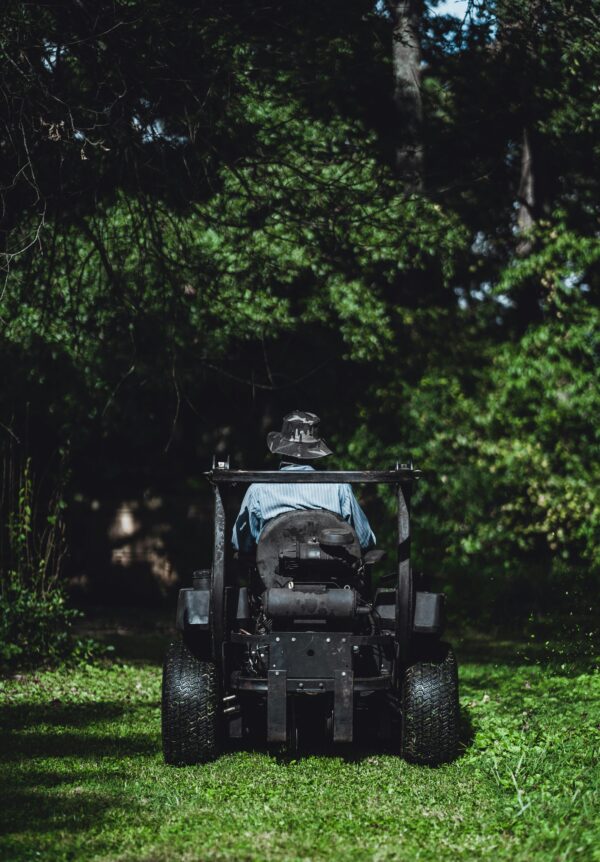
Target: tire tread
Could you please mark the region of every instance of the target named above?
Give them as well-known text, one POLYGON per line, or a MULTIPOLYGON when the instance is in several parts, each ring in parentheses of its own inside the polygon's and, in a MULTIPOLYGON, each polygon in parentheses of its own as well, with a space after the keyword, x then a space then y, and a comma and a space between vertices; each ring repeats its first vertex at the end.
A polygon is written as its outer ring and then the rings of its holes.
POLYGON ((451 648, 441 644, 437 655, 414 663, 405 669, 402 688, 402 754, 408 760, 414 763, 433 766, 453 760, 458 752, 460 714, 458 696, 458 670, 455 656, 451 648))
POLYGON ((164 661, 162 695, 162 737, 164 760, 171 765, 187 765, 208 762, 218 755, 218 699, 219 691, 217 671, 214 662, 198 659, 183 641, 175 641, 169 645, 164 661))

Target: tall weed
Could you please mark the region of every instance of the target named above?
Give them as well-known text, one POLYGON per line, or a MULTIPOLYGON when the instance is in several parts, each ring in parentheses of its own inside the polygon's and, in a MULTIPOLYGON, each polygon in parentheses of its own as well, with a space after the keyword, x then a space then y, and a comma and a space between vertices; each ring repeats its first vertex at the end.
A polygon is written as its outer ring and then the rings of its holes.
POLYGON ((64 587, 60 580, 62 566, 67 550, 65 537, 64 508, 59 480, 50 493, 45 493, 41 483, 36 483, 30 459, 20 460, 12 449, 3 458, 0 495, 0 665, 30 665, 55 662, 73 652, 77 645, 72 635, 72 624, 78 613, 68 607, 64 587))

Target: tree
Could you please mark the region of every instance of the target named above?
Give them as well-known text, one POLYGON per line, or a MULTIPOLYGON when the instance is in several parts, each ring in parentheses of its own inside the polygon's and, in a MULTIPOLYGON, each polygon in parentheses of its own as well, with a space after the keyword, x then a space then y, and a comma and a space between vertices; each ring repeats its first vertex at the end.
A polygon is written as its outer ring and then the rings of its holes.
POLYGON ((0 301, 4 330, 1 359, 12 370, 0 392, 4 434, 18 438, 40 464, 58 447, 69 451, 73 496, 190 485, 221 438, 238 464, 262 460, 264 429, 289 408, 306 405, 327 417, 340 453, 366 464, 409 455, 440 472, 422 491, 421 546, 454 583, 480 571, 490 545, 489 570, 523 571, 539 560, 540 584, 554 572, 558 553, 563 567, 596 566, 583 519, 574 517, 557 545, 545 524, 557 525, 560 488, 586 510, 581 482, 596 453, 587 424, 570 423, 571 433, 585 438, 580 458, 561 458, 560 411, 552 413, 544 387, 577 391, 572 403, 594 415, 596 401, 582 394, 595 384, 594 341, 587 337, 598 303, 597 210, 597 133, 598 5, 477 0, 463 22, 415 0, 399 3, 199 3, 134 2, 94 8, 85 0, 72 6, 10 4, 0 33, 5 54, 3 162, 5 285, 0 301), (558 485, 534 496, 547 460, 558 485), (524 435, 533 453, 530 473, 517 456, 524 435), (527 371, 531 406, 513 396, 527 371), (562 358, 552 347, 555 341, 570 347, 562 358), (493 405, 503 403, 505 425, 493 405))

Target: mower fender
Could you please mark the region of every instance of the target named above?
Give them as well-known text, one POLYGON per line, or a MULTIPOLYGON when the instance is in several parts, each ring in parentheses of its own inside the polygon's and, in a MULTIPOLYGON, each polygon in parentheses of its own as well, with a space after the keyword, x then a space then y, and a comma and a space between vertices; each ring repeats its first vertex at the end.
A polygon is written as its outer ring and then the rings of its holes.
POLYGON ((418 634, 440 635, 443 629, 444 617, 444 604, 445 598, 444 594, 420 591, 417 591, 415 595, 415 605, 413 625, 413 632, 418 634))
MULTIPOLYGON (((421 591, 415 591, 414 613, 412 627, 412 634, 440 636, 444 627, 444 610, 445 594, 421 591)), ((389 589, 378 589, 375 598, 374 608, 383 626, 392 626, 396 612, 396 591, 389 589)))
POLYGON ((205 589, 184 588, 179 590, 176 620, 177 629, 183 631, 192 626, 197 629, 208 630, 209 626, 210 602, 211 590, 205 589))

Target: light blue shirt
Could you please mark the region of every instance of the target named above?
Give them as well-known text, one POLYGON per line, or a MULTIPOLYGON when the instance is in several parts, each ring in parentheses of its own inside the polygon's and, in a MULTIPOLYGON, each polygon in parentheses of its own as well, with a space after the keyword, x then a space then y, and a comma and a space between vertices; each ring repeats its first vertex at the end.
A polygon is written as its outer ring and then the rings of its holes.
MULTIPOLYGON (((364 513, 359 505, 349 484, 330 483, 302 483, 294 484, 256 483, 249 486, 245 495, 233 530, 232 543, 235 548, 244 551, 250 551, 258 539, 267 521, 287 511, 300 510, 325 509, 340 515, 355 529, 362 549, 375 545, 375 536, 364 513)), ((290 464, 279 468, 285 471, 307 471, 314 470, 313 466, 300 464, 290 464)))

